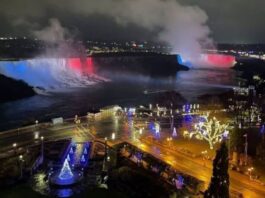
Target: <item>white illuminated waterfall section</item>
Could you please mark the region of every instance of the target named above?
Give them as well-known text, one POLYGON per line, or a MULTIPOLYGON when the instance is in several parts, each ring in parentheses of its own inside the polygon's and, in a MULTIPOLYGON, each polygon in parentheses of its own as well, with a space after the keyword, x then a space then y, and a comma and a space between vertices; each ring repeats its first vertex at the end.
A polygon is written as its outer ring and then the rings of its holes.
POLYGON ((75 70, 70 67, 68 63, 67 59, 59 58, 39 58, 37 59, 26 60, 12 61, 0 61, 0 73, 8 77, 19 80, 22 80, 31 86, 35 87, 39 87, 43 88, 47 90, 55 90, 60 88, 77 87, 83 87, 94 84, 95 82, 87 76, 83 75, 81 71, 75 70))

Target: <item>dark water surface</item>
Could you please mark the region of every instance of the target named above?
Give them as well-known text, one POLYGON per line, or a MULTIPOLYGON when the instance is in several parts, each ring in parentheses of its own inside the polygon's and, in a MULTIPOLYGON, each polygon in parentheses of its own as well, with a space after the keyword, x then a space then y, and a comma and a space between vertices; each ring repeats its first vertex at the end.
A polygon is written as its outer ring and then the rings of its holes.
POLYGON ((144 77, 137 77, 133 76, 120 78, 111 82, 97 84, 89 87, 71 90, 72 91, 52 93, 47 96, 43 95, 39 95, 29 98, 7 103, 0 104, 0 130, 2 130, 19 127, 25 124, 31 124, 37 119, 40 121, 47 121, 54 117, 62 116, 63 117, 70 117, 76 114, 85 115, 87 111, 94 108, 95 109, 108 105, 117 104, 123 106, 129 106, 152 103, 152 102, 157 95, 167 91, 174 90, 178 92, 189 101, 195 101, 198 96, 208 93, 211 94, 220 93, 232 88, 233 85, 236 85, 235 72, 229 69, 217 70, 219 69, 194 69, 187 71, 179 72, 175 78, 159 79, 155 79, 144 77))

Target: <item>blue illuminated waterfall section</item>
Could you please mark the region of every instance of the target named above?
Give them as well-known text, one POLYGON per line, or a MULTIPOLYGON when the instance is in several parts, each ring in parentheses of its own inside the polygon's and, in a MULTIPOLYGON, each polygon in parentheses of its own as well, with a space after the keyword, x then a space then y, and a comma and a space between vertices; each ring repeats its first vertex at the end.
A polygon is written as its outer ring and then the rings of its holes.
POLYGON ((25 60, 15 61, 0 61, 0 73, 8 77, 19 80, 22 80, 31 86, 36 87, 41 87, 47 89, 52 89, 68 87, 84 87, 93 84, 94 82, 86 76, 82 75, 82 72, 74 69, 68 64, 70 62, 66 59, 60 58, 54 59, 56 58, 40 58, 38 59, 25 60))

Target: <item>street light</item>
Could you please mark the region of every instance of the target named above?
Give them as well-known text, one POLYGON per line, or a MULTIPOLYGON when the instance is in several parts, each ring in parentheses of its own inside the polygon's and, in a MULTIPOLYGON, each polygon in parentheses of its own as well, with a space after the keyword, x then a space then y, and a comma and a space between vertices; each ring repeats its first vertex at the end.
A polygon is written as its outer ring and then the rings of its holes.
POLYGON ((16 155, 17 152, 16 147, 17 149, 17 143, 13 143, 13 145, 12 145, 16 155))
POLYGON ((35 120, 35 125, 36 129, 39 123, 39 121, 37 120, 35 120))
POLYGON ((152 104, 149 104, 149 109, 152 110, 152 104))
POLYGON ((34 138, 35 140, 39 139, 39 132, 37 130, 34 134, 34 138))
POLYGON ((248 157, 248 138, 247 134, 244 135, 245 139, 245 165, 247 165, 248 157))
POLYGON ((41 136, 41 152, 42 162, 44 158, 44 138, 45 137, 41 136))
POLYGON ((250 181, 252 178, 252 173, 254 169, 255 168, 251 167, 249 169, 248 167, 249 177, 250 181))
POLYGON ((20 178, 24 177, 23 176, 23 163, 24 159, 23 161, 23 155, 19 155, 19 159, 20 171, 20 178))
POLYGON ((201 152, 203 160, 203 164, 205 167, 205 160, 207 159, 207 155, 208 151, 206 150, 205 150, 201 152))
POLYGON ((141 127, 139 130, 139 134, 142 135, 143 131, 143 129, 141 127))
POLYGON ((111 139, 114 140, 116 139, 116 134, 114 133, 112 133, 111 139))
POLYGON ((174 116, 172 114, 169 118, 170 124, 170 129, 173 130, 174 126, 174 116))
POLYGON ((172 137, 168 137, 166 140, 168 141, 168 142, 169 147, 172 140, 172 137))
POLYGON ((105 154, 103 164, 103 170, 106 170, 106 162, 108 159, 108 153, 107 142, 108 138, 106 136, 104 139, 105 150, 105 154))
POLYGON ((105 150, 105 155, 107 155, 107 142, 108 138, 106 137, 104 138, 105 150))
POLYGON ((225 131, 225 134, 227 134, 225 138, 228 140, 228 154, 230 160, 231 154, 231 147, 230 149, 231 145, 231 139, 229 131, 225 131))

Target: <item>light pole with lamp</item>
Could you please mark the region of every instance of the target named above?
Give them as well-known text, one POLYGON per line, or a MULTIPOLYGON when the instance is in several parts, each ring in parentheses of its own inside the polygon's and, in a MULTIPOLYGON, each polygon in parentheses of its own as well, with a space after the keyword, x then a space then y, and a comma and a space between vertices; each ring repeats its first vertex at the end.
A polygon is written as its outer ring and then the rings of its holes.
POLYGON ((35 120, 35 128, 37 129, 39 122, 38 120, 35 120))
POLYGON ((169 148, 171 145, 172 137, 169 137, 166 139, 168 143, 169 148))
POLYGON ((143 131, 143 128, 140 128, 139 130, 139 134, 142 135, 143 131))
POLYGON ((228 141, 228 156, 230 160, 230 155, 231 157, 230 153, 231 151, 230 146, 231 144, 230 140, 231 142, 230 132, 227 130, 226 129, 223 133, 223 137, 226 141, 227 143, 228 141))
POLYGON ((203 160, 203 166, 207 165, 206 164, 207 155, 208 151, 206 150, 205 150, 201 152, 203 160))
POLYGON ((14 152, 16 155, 17 153, 17 143, 13 143, 12 148, 13 146, 14 152))
POLYGON ((20 179, 23 178, 23 161, 24 163, 23 155, 19 155, 19 159, 17 160, 19 160, 20 170, 20 179))
POLYGON ((44 159, 44 138, 45 137, 41 136, 41 154, 42 162, 44 159))
POLYGON ((111 138, 113 140, 117 139, 116 138, 116 134, 114 133, 112 133, 111 138))
POLYGON ((173 130, 174 126, 174 116, 172 114, 170 117, 170 129, 173 130))
POLYGON ((252 177, 252 173, 254 169, 255 168, 252 167, 248 168, 249 178, 251 181, 252 177))
POLYGON ((107 166, 106 165, 108 154, 107 146, 107 142, 108 138, 106 137, 104 138, 105 150, 105 156, 104 157, 102 169, 103 171, 107 171, 107 166))
POLYGON ((244 135, 245 139, 245 165, 247 165, 248 157, 248 138, 247 134, 244 135))

